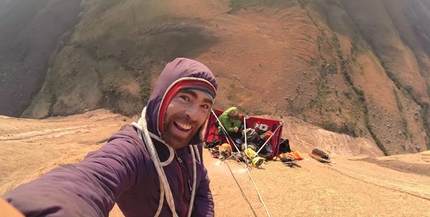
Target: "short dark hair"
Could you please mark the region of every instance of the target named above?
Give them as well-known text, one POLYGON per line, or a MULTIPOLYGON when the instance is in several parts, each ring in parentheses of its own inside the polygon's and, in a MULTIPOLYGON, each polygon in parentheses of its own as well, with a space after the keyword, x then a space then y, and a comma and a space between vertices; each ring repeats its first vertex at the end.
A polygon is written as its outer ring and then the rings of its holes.
POLYGON ((240 115, 238 110, 232 110, 229 115, 230 117, 236 120, 239 120, 240 119, 240 115))

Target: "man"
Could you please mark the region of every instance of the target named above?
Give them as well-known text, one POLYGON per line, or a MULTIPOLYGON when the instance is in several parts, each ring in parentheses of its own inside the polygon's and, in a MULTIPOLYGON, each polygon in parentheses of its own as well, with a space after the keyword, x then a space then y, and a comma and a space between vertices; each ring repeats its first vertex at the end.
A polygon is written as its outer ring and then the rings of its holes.
POLYGON ((89 153, 83 161, 76 164, 55 169, 41 177, 29 183, 21 185, 2 196, 7 202, 26 216, 86 216, 90 217, 107 216, 116 202, 126 217, 163 216, 214 216, 214 206, 206 169, 201 158, 202 148, 200 134, 203 124, 208 117, 216 94, 217 84, 212 72, 204 65, 196 61, 184 58, 178 58, 166 65, 151 93, 147 106, 143 109, 141 117, 138 122, 114 134, 103 147, 96 151, 89 153))
POLYGON ((219 117, 221 124, 218 128, 219 134, 221 135, 225 135, 224 130, 228 132, 227 133, 232 139, 241 138, 242 134, 240 130, 242 123, 240 119, 240 114, 237 108, 238 107, 230 107, 222 113, 219 117))

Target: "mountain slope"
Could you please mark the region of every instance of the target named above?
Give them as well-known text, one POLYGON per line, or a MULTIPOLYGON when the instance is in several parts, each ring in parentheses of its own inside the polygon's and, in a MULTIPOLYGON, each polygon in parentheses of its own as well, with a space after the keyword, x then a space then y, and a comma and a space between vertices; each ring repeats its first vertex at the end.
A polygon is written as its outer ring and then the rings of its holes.
POLYGON ((138 114, 145 103, 153 80, 161 70, 165 63, 177 56, 194 58, 206 64, 216 75, 220 84, 219 93, 215 106, 224 109, 234 104, 247 114, 265 114, 277 117, 292 116, 325 129, 371 140, 387 155, 399 153, 413 153, 430 149, 429 70, 429 53, 430 21, 429 0, 364 1, 352 0, 309 1, 305 0, 200 1, 194 0, 166 1, 108 0, 84 0, 82 4, 83 15, 70 40, 58 54, 49 70, 44 86, 31 105, 21 116, 36 118, 80 113, 98 108, 105 108, 129 116, 138 114))
POLYGON ((42 0, 36 1, 14 0, 0 0, 0 102, 0 114, 11 116, 20 116, 25 109, 31 104, 31 101, 41 88, 44 82, 46 73, 49 66, 49 56, 57 49, 61 49, 63 42, 67 41, 73 31, 73 27, 79 22, 80 1, 56 0, 42 0))

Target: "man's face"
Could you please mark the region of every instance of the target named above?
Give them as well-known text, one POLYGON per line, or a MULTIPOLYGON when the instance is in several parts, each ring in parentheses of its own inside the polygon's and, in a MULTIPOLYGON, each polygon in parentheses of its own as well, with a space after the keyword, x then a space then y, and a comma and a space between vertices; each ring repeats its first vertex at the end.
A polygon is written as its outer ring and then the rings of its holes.
POLYGON ((194 89, 180 90, 173 98, 167 108, 163 125, 164 132, 163 133, 163 138, 166 143, 174 149, 178 149, 186 146, 206 120, 209 114, 213 101, 205 92, 194 89))

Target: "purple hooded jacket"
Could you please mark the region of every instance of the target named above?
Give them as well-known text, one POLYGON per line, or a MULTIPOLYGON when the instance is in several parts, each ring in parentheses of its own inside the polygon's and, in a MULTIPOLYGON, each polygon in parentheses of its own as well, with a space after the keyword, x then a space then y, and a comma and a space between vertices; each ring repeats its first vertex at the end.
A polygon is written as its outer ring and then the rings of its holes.
MULTIPOLYGON (((26 216, 71 216, 88 217, 107 216, 116 202, 124 215, 128 217, 137 217, 154 216, 157 210, 160 197, 160 182, 154 165, 143 142, 139 137, 136 128, 132 126, 127 127, 113 135, 106 144, 98 150, 90 153, 79 163, 65 166, 54 169, 38 179, 17 187, 1 196, 26 216)), ((151 133, 161 137, 159 124, 164 116, 163 106, 169 103, 169 96, 174 95, 180 87, 196 84, 195 80, 211 87, 215 94, 217 86, 216 81, 211 71, 201 63, 185 58, 178 58, 167 64, 160 76, 147 104, 146 117, 148 129, 151 133), (177 84, 182 82, 182 86, 177 84)), ((181 217, 187 216, 191 198, 193 170, 193 164, 189 146, 176 150, 177 156, 169 165, 163 167, 175 202, 176 213, 181 217)), ((214 216, 214 206, 206 169, 201 161, 196 160, 196 192, 193 207, 192 216, 214 216)), ((169 155, 167 147, 156 140, 152 139, 161 161, 165 161, 169 155)), ((201 157, 202 151, 200 133, 197 133, 189 144, 198 144, 198 150, 201 157)), ((172 216, 165 198, 160 216, 172 216)))

